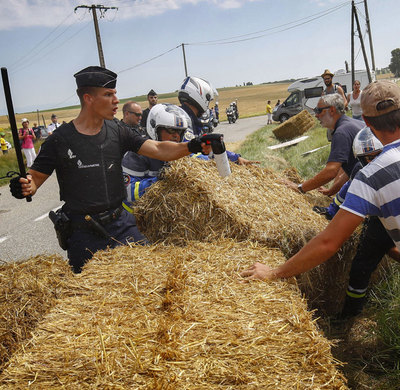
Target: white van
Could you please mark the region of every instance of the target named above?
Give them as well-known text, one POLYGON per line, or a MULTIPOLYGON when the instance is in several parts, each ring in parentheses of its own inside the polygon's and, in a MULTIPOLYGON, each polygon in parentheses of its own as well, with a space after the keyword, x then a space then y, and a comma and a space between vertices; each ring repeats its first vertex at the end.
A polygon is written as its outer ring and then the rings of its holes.
MULTIPOLYGON (((291 92, 287 99, 280 105, 274 109, 272 117, 274 121, 278 121, 283 122, 305 109, 312 113, 313 108, 316 106, 325 86, 323 78, 320 76, 316 76, 316 77, 297 80, 288 87, 288 92, 291 92)), ((346 95, 352 91, 352 77, 351 72, 346 73, 344 70, 339 70, 334 73, 333 83, 339 83, 342 87, 346 95)), ((355 71, 355 80, 359 80, 361 84, 361 90, 369 84, 368 74, 366 70, 355 71)), ((375 73, 371 71, 372 80, 375 80, 375 73)))

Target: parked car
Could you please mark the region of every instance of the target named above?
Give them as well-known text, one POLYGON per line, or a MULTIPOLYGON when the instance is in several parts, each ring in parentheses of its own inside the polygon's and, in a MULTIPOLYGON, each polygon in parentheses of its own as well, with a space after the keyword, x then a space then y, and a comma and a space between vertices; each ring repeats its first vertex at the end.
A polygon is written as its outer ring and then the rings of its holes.
POLYGON ((40 127, 40 138, 42 139, 46 139, 49 135, 49 133, 46 127, 42 126, 38 126, 40 127))

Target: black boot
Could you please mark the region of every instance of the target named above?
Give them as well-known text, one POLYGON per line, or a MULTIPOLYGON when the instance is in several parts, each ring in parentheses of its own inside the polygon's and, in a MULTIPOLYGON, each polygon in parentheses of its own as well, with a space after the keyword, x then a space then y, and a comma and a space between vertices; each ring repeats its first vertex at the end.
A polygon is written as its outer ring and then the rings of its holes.
POLYGON ((364 305, 366 301, 366 297, 365 296, 357 298, 351 297, 347 295, 346 294, 345 302, 342 310, 339 316, 343 319, 350 318, 356 316, 362 312, 364 305))

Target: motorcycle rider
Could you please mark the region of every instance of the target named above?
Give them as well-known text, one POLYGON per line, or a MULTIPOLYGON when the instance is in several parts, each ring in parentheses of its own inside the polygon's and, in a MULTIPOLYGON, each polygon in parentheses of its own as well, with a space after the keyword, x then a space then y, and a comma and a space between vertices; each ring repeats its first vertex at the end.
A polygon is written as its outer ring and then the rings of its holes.
MULTIPOLYGON (((190 127, 191 121, 187 113, 181 108, 171 104, 164 103, 155 105, 149 113, 146 129, 149 137, 154 140, 159 141, 187 142, 194 138, 193 132, 190 127)), ((167 163, 132 152, 127 152, 122 161, 122 166, 127 192, 127 200, 123 202, 123 207, 130 212, 132 212, 131 204, 137 200, 144 194, 145 190, 158 180, 159 173, 167 163)), ((208 161, 208 157, 200 153, 194 156, 208 161)))
MULTIPOLYGON (((200 119, 202 115, 208 108, 210 103, 218 93, 208 81, 197 77, 189 77, 191 76, 185 78, 178 92, 178 98, 181 104, 181 108, 187 113, 191 120, 193 132, 195 136, 201 135, 203 132, 203 125, 200 119)), ((241 165, 246 165, 259 162, 253 162, 245 159, 239 154, 227 151, 228 159, 241 165)))

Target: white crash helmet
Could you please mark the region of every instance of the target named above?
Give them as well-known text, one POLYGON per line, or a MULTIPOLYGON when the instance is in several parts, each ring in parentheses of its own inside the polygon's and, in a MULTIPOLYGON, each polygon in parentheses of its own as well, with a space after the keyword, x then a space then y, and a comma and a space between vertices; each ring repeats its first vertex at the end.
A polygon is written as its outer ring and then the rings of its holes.
POLYGON ((160 140, 160 137, 158 129, 163 128, 179 130, 180 132, 180 141, 189 140, 194 137, 192 129, 191 119, 185 111, 176 105, 165 103, 161 103, 152 107, 149 113, 147 120, 146 130, 149 136, 154 140, 160 140))
POLYGON ((199 111, 198 115, 200 116, 209 106, 210 101, 214 99, 215 88, 207 81, 197 77, 187 77, 183 82, 181 87, 178 93, 178 98, 181 104, 186 102, 196 107, 199 111))
POLYGON ((361 163, 364 167, 368 163, 363 157, 370 155, 375 155, 379 154, 382 150, 383 146, 379 139, 374 135, 370 128, 366 126, 358 132, 354 139, 353 144, 353 151, 354 155, 361 163))

